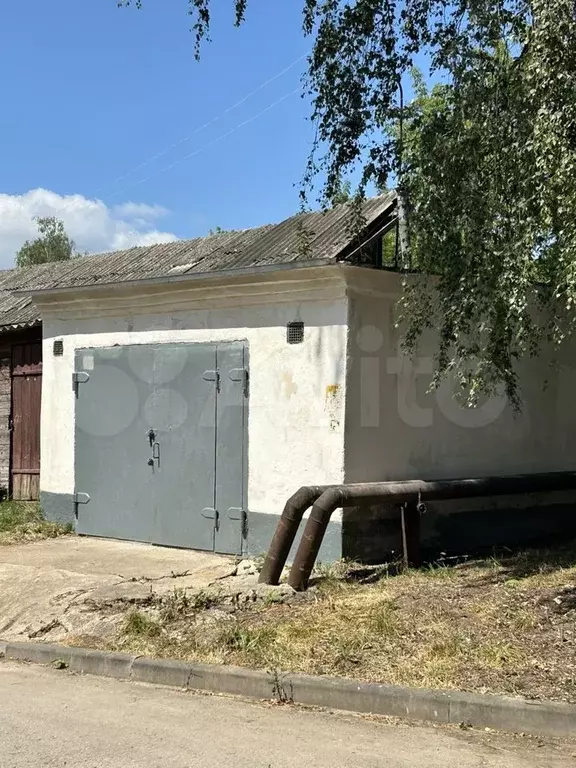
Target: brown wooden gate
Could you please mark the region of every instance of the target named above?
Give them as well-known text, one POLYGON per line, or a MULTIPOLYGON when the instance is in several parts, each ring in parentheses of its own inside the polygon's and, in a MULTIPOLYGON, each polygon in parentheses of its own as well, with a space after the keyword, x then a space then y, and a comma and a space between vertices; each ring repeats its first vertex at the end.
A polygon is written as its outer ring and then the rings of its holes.
POLYGON ((42 377, 42 342, 31 342, 12 346, 12 407, 11 426, 12 438, 11 455, 11 493, 13 498, 19 500, 35 500, 39 499, 41 389, 42 377))

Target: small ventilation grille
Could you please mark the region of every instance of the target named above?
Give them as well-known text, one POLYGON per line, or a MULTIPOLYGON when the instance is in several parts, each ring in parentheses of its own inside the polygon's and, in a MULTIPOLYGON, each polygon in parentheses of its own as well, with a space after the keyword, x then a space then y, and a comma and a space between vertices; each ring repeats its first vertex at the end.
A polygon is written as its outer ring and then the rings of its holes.
POLYGON ((287 323, 287 344, 299 344, 303 342, 304 338, 304 323, 299 321, 295 321, 287 323))
POLYGON ((61 340, 55 340, 53 343, 53 352, 54 356, 62 356, 63 354, 63 340, 59 339, 61 340))

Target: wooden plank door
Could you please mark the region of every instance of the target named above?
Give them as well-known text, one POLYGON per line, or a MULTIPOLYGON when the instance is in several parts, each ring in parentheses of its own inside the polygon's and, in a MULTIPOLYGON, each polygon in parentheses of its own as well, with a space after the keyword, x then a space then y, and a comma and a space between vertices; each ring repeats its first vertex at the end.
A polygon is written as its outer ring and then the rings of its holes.
POLYGON ((42 365, 42 346, 40 341, 31 343, 21 344, 12 346, 12 442, 11 485, 12 498, 19 500, 37 500, 39 496, 40 452, 40 424, 42 365))

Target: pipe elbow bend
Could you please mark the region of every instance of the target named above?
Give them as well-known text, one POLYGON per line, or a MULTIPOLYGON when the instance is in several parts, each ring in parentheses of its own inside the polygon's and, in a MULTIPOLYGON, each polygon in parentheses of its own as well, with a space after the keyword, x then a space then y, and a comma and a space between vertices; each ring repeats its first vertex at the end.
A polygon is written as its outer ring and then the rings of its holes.
POLYGON ((322 523, 328 523, 333 512, 343 504, 343 494, 341 489, 337 488, 330 488, 325 491, 317 500, 313 505, 310 517, 317 522, 322 523))

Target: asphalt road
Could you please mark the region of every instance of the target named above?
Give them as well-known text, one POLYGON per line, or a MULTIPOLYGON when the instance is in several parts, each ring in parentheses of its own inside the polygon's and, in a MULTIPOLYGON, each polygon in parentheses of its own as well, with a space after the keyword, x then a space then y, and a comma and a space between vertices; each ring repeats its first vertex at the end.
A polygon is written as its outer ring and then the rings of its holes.
POLYGON ((197 768, 345 768, 385 766, 389 768, 509 768, 575 766, 576 746, 466 731, 385 722, 291 707, 249 703, 222 697, 195 695, 175 690, 98 678, 74 676, 65 671, 0 662, 0 768, 197 768))

